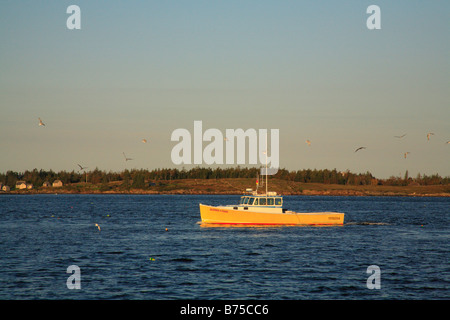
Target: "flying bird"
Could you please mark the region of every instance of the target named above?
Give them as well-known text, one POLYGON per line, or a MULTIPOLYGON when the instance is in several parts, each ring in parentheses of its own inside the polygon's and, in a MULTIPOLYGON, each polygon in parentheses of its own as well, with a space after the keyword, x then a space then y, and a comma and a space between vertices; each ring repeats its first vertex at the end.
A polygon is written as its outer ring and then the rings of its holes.
POLYGON ((123 153, 125 160, 125 161, 132 160, 134 159, 130 158, 127 158, 124 152, 123 153))
POLYGON ((430 136, 435 134, 433 133, 429 132, 431 133, 427 133, 427 140, 430 140, 430 136))
POLYGON ((366 149, 366 147, 360 147, 358 148, 354 151, 355 153, 360 150, 362 149, 366 149))
POLYGON ((80 168, 80 170, 84 170, 85 169, 89 167, 84 167, 79 164, 78 165, 80 168))
POLYGON ((41 118, 38 118, 39 122, 39 126, 44 126, 46 125, 42 122, 41 118))
POLYGON ((405 152, 404 155, 405 160, 407 158, 407 154, 410 154, 410 152, 405 152))
POLYGON ((400 136, 393 136, 396 138, 404 138, 402 137, 406 136, 406 134, 404 134, 400 136))
POLYGON ((304 141, 308 144, 309 147, 311 145, 311 141, 309 140, 304 141))

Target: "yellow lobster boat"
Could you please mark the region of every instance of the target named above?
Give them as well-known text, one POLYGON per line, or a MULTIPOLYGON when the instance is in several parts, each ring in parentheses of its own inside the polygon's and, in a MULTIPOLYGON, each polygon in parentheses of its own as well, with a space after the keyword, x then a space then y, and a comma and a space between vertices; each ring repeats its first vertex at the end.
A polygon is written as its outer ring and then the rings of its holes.
POLYGON ((246 225, 343 225, 344 219, 344 213, 332 212, 312 212, 298 213, 283 208, 283 197, 278 195, 274 192, 266 192, 266 194, 258 194, 254 192, 250 195, 243 195, 238 205, 218 206, 212 206, 199 204, 202 223, 207 224, 246 225))

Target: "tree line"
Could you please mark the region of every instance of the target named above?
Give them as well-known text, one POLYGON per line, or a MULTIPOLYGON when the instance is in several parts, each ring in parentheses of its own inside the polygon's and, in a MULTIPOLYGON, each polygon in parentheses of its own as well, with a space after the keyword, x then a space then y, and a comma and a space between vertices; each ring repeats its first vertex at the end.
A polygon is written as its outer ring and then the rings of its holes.
MULTIPOLYGON (((66 171, 40 170, 36 169, 23 172, 8 171, 0 174, 0 183, 14 188, 17 181, 22 180, 32 184, 36 187, 40 187, 46 181, 51 183, 56 180, 61 180, 65 185, 69 184, 86 182, 94 184, 105 184, 118 181, 134 187, 142 187, 151 182, 156 183, 163 180, 194 179, 252 178, 257 178, 260 168, 243 168, 238 166, 231 168, 205 168, 197 167, 189 169, 161 168, 152 170, 140 169, 124 170, 120 172, 104 171, 97 168, 93 170, 84 172, 78 171, 66 171)), ((391 177, 387 179, 377 179, 370 172, 362 173, 353 173, 348 170, 344 172, 333 169, 306 169, 290 171, 286 169, 279 169, 277 173, 270 177, 290 181, 306 183, 316 183, 350 185, 378 185, 401 186, 414 184, 419 185, 450 185, 450 177, 442 177, 437 174, 430 175, 418 174, 415 178, 409 177, 407 170, 403 177, 391 177)))

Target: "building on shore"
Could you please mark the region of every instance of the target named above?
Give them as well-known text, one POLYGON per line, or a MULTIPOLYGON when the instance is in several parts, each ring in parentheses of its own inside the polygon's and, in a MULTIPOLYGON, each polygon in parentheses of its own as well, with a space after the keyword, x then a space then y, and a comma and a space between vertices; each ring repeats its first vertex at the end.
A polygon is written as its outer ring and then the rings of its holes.
POLYGON ((27 187, 27 185, 25 181, 20 180, 18 181, 17 181, 15 185, 15 189, 26 189, 27 187))
POLYGON ((54 187, 62 187, 63 185, 63 184, 61 180, 55 180, 52 185, 54 187))

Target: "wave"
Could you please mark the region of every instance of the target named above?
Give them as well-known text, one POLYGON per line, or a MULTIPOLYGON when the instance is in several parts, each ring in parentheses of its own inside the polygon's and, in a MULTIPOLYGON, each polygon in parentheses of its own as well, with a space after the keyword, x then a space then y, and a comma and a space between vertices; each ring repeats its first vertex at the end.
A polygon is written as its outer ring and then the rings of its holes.
POLYGON ((390 225, 389 223, 381 222, 375 222, 366 221, 362 222, 349 222, 343 224, 345 225, 390 225))
POLYGON ((186 258, 178 258, 170 260, 173 262, 185 262, 187 263, 194 262, 194 259, 186 258))

